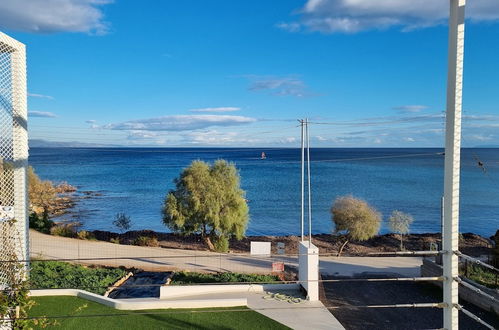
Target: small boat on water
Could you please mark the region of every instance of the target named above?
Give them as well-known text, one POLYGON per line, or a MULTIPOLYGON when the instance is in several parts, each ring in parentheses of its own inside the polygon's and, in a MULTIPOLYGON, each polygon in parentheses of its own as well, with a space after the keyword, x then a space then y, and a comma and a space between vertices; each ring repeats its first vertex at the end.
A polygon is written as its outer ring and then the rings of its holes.
POLYGON ((267 158, 265 152, 262 152, 261 154, 261 158, 262 160, 267 158))

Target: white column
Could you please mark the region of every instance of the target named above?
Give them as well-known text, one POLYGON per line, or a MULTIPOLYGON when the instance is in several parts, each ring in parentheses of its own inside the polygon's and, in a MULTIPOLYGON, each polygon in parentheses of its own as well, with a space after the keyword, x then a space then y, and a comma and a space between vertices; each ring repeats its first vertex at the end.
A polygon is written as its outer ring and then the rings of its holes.
POLYGON ((447 99, 446 120, 445 161, 444 184, 443 247, 443 274, 445 278, 443 285, 444 302, 448 305, 444 309, 444 329, 458 330, 458 311, 455 307, 458 302, 458 283, 452 279, 458 276, 458 258, 453 252, 458 250, 459 222, 459 194, 460 170, 461 124, 463 56, 464 46, 464 22, 465 0, 450 0, 449 40, 448 61, 447 99))
POLYGON ((319 300, 319 282, 318 284, 319 276, 319 249, 315 246, 309 242, 303 241, 299 243, 299 281, 302 287, 306 290, 307 294, 307 299, 310 301, 315 301, 319 300))

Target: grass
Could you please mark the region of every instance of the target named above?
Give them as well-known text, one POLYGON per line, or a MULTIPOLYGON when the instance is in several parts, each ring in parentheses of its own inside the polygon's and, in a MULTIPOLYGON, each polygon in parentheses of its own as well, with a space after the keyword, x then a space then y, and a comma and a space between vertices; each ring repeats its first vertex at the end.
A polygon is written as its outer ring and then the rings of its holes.
POLYGON ((57 261, 38 261, 34 260, 31 264, 30 277, 30 284, 31 288, 73 288, 86 290, 98 294, 104 294, 108 286, 112 285, 126 274, 125 270, 121 268, 97 267, 89 267, 57 261))
POLYGON ((499 279, 496 275, 496 273, 491 270, 475 265, 470 265, 465 273, 469 279, 487 287, 495 289, 499 288, 499 279))
POLYGON ((270 275, 249 274, 233 273, 228 272, 224 273, 207 274, 194 272, 176 272, 172 277, 171 285, 179 285, 201 283, 219 283, 242 282, 273 282, 280 281, 278 276, 270 275))
POLYGON ((56 318, 60 325, 56 329, 138 329, 218 329, 290 329, 275 321, 245 307, 189 310, 172 309, 140 311, 126 311, 118 310, 76 297, 34 297, 36 304, 29 313, 30 317, 38 317, 45 316, 51 320, 53 316, 75 316, 71 318, 56 318))

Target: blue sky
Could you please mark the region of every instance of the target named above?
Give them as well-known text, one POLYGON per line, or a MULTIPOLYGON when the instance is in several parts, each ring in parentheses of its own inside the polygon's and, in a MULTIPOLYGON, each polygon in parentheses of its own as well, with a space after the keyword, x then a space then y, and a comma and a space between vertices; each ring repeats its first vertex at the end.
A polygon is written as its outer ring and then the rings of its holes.
MULTIPOLYGON (((0 5, 0 29, 28 46, 28 82, 31 138, 53 141, 76 141, 95 144, 145 146, 298 146, 299 134, 296 119, 307 117, 316 124, 311 126, 312 146, 365 147, 401 147, 442 146, 443 140, 446 77, 448 0, 391 1, 350 0, 222 1, 185 0, 181 1, 83 0, 4 0, 0 5)), ((499 145, 499 2, 495 0, 468 0, 465 53, 463 142, 464 146, 499 145)))

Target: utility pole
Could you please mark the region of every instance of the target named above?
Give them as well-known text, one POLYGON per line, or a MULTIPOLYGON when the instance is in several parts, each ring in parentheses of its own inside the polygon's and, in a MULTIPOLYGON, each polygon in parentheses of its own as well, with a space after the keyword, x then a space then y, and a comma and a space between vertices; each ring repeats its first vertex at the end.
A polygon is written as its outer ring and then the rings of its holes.
POLYGON ((304 188, 305 187, 304 180, 305 169, 304 162, 305 158, 304 137, 304 120, 299 120, 301 127, 301 241, 304 241, 304 197, 305 193, 304 188))
POLYGON ((461 124, 462 98, 462 80, 464 45, 464 24, 465 0, 450 0, 450 6, 448 60, 447 99, 444 180, 443 234, 443 275, 445 279, 443 283, 443 294, 445 306, 443 310, 443 328, 450 330, 458 330, 458 311, 456 307, 458 303, 458 283, 453 279, 458 277, 458 257, 455 253, 458 249, 459 221, 459 194, 460 172, 461 124))
POLYGON ((309 118, 305 119, 306 125, 306 137, 307 141, 306 145, 307 149, 307 171, 308 193, 308 217, 309 243, 309 247, 311 247, 312 239, 312 211, 311 190, 311 181, 310 160, 310 142, 309 127, 309 123, 308 119, 309 118))

